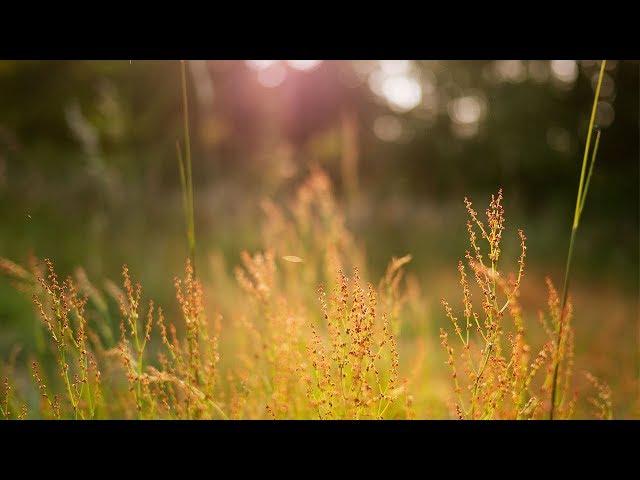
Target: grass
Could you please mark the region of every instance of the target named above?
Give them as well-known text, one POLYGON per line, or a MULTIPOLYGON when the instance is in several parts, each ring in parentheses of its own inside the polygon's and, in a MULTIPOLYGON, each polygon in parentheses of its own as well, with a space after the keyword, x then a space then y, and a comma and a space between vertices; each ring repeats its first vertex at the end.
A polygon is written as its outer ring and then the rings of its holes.
POLYGON ((190 135, 188 101, 186 69, 186 61, 180 61, 181 73, 181 84, 183 116, 185 153, 183 157, 181 145, 179 141, 176 142, 177 155, 183 199, 183 204, 189 252, 191 263, 195 272, 195 252, 196 246, 194 212, 194 202, 190 135))
POLYGON ((177 150, 188 250, 182 276, 174 278, 175 304, 162 306, 148 297, 125 264, 119 286, 109 280, 94 284, 81 269, 62 278, 51 261, 32 257, 25 267, 0 258, 0 270, 21 293, 32 299, 43 347, 27 354, 32 383, 20 383, 23 356, 12 355, 2 364, 3 386, 0 392, 0 415, 6 418, 137 419, 403 419, 422 418, 511 419, 572 418, 590 409, 592 418, 613 417, 612 393, 607 384, 590 373, 582 375, 591 387, 581 388, 574 375, 577 369, 573 307, 568 291, 573 245, 592 175, 601 132, 597 131, 590 166, 586 166, 604 62, 596 93, 582 167, 563 288, 560 296, 550 278, 546 282, 546 298, 536 297, 538 312, 527 310, 521 301, 526 270, 527 248, 525 231, 517 230, 518 254, 511 271, 503 269, 506 217, 502 190, 492 196, 484 220, 465 198, 469 247, 458 266, 460 301, 442 301, 444 311, 433 326, 427 315, 430 287, 411 271, 411 255, 392 258, 381 278, 372 277, 364 250, 346 226, 343 210, 333 195, 330 178, 320 169, 312 169, 291 198, 279 203, 264 200, 260 250, 240 254, 240 264, 230 273, 220 255, 209 256, 208 283, 195 270, 196 247, 186 68, 181 62, 185 152, 178 141, 177 150), (439 329, 445 364, 431 331, 448 321, 449 327, 439 329), (448 382, 439 381, 445 368, 450 372, 448 382))
MULTIPOLYGON (((451 387, 437 382, 440 366, 435 342, 423 327, 426 297, 418 278, 410 273, 411 257, 393 258, 380 281, 371 281, 362 252, 346 227, 327 175, 318 170, 312 172, 285 206, 267 202, 261 231, 265 250, 241 254, 241 264, 230 273, 212 257, 210 264, 212 281, 208 286, 195 276, 190 260, 186 260, 184 276, 174 279, 175 306, 158 305, 146 297, 127 267, 123 267, 121 287, 109 282, 99 289, 80 271, 61 281, 51 262, 34 259, 25 268, 3 259, 2 270, 18 289, 32 298, 48 346, 33 357, 32 378, 40 400, 28 403, 30 387, 16 388, 10 379, 19 367, 9 359, 5 364, 6 386, 2 395, 2 415, 11 418, 189 418, 194 419, 267 418, 422 418, 449 416, 467 418, 541 418, 550 390, 553 327, 560 319, 559 296, 549 281, 548 313, 538 323, 551 336, 535 349, 525 330, 539 325, 520 307, 518 297, 524 277, 525 235, 520 233, 520 259, 513 279, 500 272, 504 215, 500 193, 491 200, 486 227, 469 202, 471 248, 465 269, 459 265, 464 323, 458 325, 453 309, 445 303, 445 310, 461 348, 456 354, 445 331, 442 336, 450 368, 455 366, 451 387), (466 267, 475 280, 476 288, 468 283, 466 267), (110 328, 112 318, 120 318, 119 327, 110 328), (433 398, 442 389, 442 406, 433 398), (503 321, 507 315, 513 319, 511 327, 503 321), (486 244, 488 252, 481 251, 480 239, 486 244), (402 332, 417 331, 410 338, 402 332)), ((595 401, 595 415, 609 416, 611 409, 606 385, 599 380, 592 396, 575 394, 570 381, 574 367, 573 340, 575 334, 565 314, 565 341, 561 347, 560 376, 563 380, 558 412, 563 418, 571 416, 580 401, 586 409, 595 401)))
MULTIPOLYGON (((597 130, 595 143, 588 175, 584 178, 587 168, 587 162, 591 144, 591 139, 594 128, 601 85, 606 65, 606 60, 602 60, 594 96, 594 99, 588 129, 582 164, 575 209, 565 269, 561 307, 561 316, 566 315, 565 310, 567 304, 572 257, 574 244, 589 185, 591 180, 600 139, 601 131, 597 130)), ((557 387, 560 360, 559 355, 560 346, 563 340, 563 323, 562 319, 557 324, 556 345, 554 355, 554 371, 552 379, 552 390, 549 411, 549 419, 553 420, 556 407, 557 387)))

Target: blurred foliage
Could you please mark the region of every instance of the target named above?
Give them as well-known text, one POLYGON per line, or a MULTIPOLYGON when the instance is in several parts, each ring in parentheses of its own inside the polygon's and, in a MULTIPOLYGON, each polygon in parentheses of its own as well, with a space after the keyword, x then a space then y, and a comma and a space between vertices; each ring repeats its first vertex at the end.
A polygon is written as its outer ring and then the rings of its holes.
MULTIPOLYGON (((459 201, 464 195, 485 194, 503 185, 508 202, 516 203, 527 215, 555 217, 559 228, 570 216, 592 89, 590 84, 596 62, 580 62, 577 78, 556 76, 550 62, 426 61, 398 67, 391 62, 381 68, 393 76, 409 71, 422 87, 421 103, 408 111, 392 110, 384 97, 374 94, 377 62, 324 62, 311 72, 288 69, 286 78, 273 89, 259 84, 260 75, 242 62, 192 62, 192 121, 196 135, 193 153, 199 191, 212 184, 228 182, 235 189, 270 195, 276 193, 282 182, 312 162, 322 162, 340 184, 344 114, 353 112, 359 151, 359 182, 364 192, 386 205, 398 198, 435 205, 459 201), (466 96, 479 100, 482 109, 479 121, 467 135, 455 121, 455 100, 466 96)), ((61 226, 55 230, 72 235, 78 224, 111 231, 113 218, 121 222, 135 216, 134 224, 149 218, 149 209, 178 189, 174 142, 180 137, 179 75, 176 62, 135 61, 11 62, 0 62, 0 196, 4 230, 0 245, 6 253, 21 253, 36 237, 37 223, 51 221, 61 226), (19 252, 12 251, 15 237, 24 239, 19 252), (56 223, 70 217, 73 213, 73 226, 56 223)), ((591 238, 594 264, 605 265, 621 252, 637 266, 638 220, 638 64, 614 61, 605 84, 606 99, 616 117, 604 133, 585 225, 594 224, 591 238)))
MULTIPOLYGON (((390 255, 413 254, 415 267, 426 274, 456 259, 464 242, 462 199, 465 195, 482 199, 502 185, 513 223, 528 231, 532 261, 541 271, 560 276, 567 241, 597 62, 502 61, 324 62, 307 71, 268 62, 260 67, 237 61, 190 62, 197 233, 203 258, 215 247, 235 263, 240 250, 258 244, 254 224, 261 214, 258 203, 262 197, 282 198, 314 162, 328 170, 348 204, 348 223, 367 248, 374 269, 381 272, 390 255), (349 195, 345 157, 348 147, 355 152, 358 192, 349 195)), ((157 272, 179 272, 185 250, 175 143, 181 136, 180 79, 177 61, 0 61, 0 255, 24 261, 29 252, 54 258, 63 272, 82 264, 93 277, 116 277, 122 263, 128 262, 157 296, 170 295, 170 284, 157 272)), ((611 280, 637 294, 638 248, 638 62, 611 61, 603 91, 604 132, 576 255, 578 276, 611 280)), ((4 317, 12 317, 11 302, 0 287, 4 317)))

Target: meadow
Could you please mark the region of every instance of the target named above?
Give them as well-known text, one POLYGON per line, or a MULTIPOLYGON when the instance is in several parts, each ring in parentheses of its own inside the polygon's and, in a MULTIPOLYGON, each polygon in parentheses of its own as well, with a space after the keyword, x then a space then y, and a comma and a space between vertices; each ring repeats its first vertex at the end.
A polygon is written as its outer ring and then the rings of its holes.
MULTIPOLYGON (((192 150, 188 75, 184 61, 180 66, 180 133, 171 153, 176 190, 164 200, 124 202, 117 216, 104 198, 90 201, 88 209, 101 211, 110 231, 96 224, 73 238, 48 226, 46 210, 28 212, 29 234, 45 251, 62 252, 63 261, 18 249, 5 232, 1 257, 3 316, 20 319, 4 324, 0 363, 0 415, 13 419, 510 419, 637 418, 640 413, 638 375, 637 260, 621 260, 627 276, 611 277, 589 271, 589 252, 580 239, 597 236, 597 219, 589 212, 603 156, 598 147, 608 133, 595 125, 606 62, 597 62, 598 75, 589 104, 581 105, 589 120, 573 183, 565 185, 568 216, 529 215, 511 185, 497 182, 482 195, 463 192, 453 201, 440 201, 435 209, 408 196, 381 198, 357 182, 350 158, 349 122, 343 124, 341 176, 315 158, 270 186, 267 167, 262 188, 248 191, 231 177, 212 186, 203 185, 192 150), (53 249, 58 233, 66 240, 53 249)), ((57 221, 71 230, 79 229, 77 216, 57 221)), ((281 157, 265 165, 277 169, 281 157)), ((11 206, 2 209, 9 219, 11 206)))

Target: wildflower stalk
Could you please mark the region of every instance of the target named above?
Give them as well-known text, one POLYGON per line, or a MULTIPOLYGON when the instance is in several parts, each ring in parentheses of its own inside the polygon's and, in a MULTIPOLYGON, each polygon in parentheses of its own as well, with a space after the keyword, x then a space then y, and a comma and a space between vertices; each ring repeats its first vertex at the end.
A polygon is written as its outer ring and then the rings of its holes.
POLYGON ((188 101, 186 71, 186 63, 184 60, 180 62, 181 66, 181 80, 184 132, 185 152, 183 157, 179 142, 177 142, 177 152, 183 198, 183 202, 189 251, 189 255, 195 274, 195 248, 196 244, 195 235, 194 208, 192 170, 189 121, 188 116, 188 101))
POLYGON ((587 177, 587 165, 597 110, 598 101, 603 77, 606 64, 606 60, 602 60, 598 80, 595 92, 585 147, 577 196, 567 258, 566 262, 560 315, 557 326, 554 360, 554 366, 551 389, 551 400, 549 412, 549 419, 553 420, 557 393, 557 379, 559 371, 559 353, 563 331, 564 319, 569 286, 571 261, 572 260, 574 243, 588 189, 592 174, 600 138, 600 129, 597 130, 596 139, 592 155, 591 163, 587 177))
POLYGON ((475 419, 475 410, 477 394, 480 381, 486 367, 491 354, 492 347, 493 343, 487 342, 486 353, 482 361, 483 362, 477 374, 475 379, 472 399, 471 412, 471 419, 475 419))

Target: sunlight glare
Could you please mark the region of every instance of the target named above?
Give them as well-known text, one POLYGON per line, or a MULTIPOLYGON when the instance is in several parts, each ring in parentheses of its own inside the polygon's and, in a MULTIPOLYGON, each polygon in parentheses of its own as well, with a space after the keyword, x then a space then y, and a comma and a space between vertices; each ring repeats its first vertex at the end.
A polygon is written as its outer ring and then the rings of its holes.
POLYGON ((262 70, 258 71, 257 77, 260 84, 268 88, 273 88, 278 86, 284 82, 286 75, 286 69, 282 63, 277 62, 262 70))
POLYGON ((314 69, 318 67, 322 62, 322 60, 287 60, 287 64, 292 68, 296 70, 305 71, 309 71, 314 69))
POLYGON ((419 105, 422 99, 422 88, 416 79, 403 75, 393 75, 384 79, 381 86, 381 90, 383 95, 392 109, 401 112, 407 112, 419 105))
POLYGON ((264 70, 279 62, 278 60, 246 60, 245 63, 250 69, 258 71, 264 70))
POLYGON ((404 74, 408 73, 411 68, 411 62, 408 60, 380 60, 379 63, 380 68, 385 74, 390 75, 395 75, 404 74))

